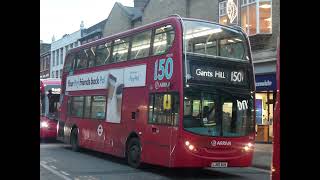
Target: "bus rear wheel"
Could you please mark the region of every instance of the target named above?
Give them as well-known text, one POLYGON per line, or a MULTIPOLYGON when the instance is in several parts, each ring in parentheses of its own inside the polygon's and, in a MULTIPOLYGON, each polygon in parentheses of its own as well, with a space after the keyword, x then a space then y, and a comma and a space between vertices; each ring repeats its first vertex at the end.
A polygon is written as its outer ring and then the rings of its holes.
POLYGON ((140 166, 141 160, 141 147, 140 142, 138 138, 132 138, 131 140, 130 138, 127 148, 127 160, 129 165, 135 168, 138 168, 140 166))
POLYGON ((71 135, 71 142, 72 150, 76 152, 79 151, 80 147, 79 149, 78 133, 77 128, 76 128, 72 130, 71 135))

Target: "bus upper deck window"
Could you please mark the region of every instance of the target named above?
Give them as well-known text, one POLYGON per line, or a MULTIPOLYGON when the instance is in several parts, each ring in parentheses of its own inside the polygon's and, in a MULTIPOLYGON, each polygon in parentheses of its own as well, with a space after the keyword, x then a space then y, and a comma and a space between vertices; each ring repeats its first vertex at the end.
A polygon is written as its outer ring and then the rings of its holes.
POLYGON ((154 37, 153 50, 153 55, 158 55, 166 53, 169 50, 172 45, 174 39, 175 33, 173 28, 171 25, 167 25, 156 29, 154 37))

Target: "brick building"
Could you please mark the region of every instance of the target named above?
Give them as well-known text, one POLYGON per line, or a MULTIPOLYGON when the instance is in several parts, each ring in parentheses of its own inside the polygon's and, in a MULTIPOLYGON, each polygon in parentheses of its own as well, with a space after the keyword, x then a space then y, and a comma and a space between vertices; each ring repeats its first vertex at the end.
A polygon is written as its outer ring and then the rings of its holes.
POLYGON ((50 49, 51 45, 46 43, 42 43, 42 41, 40 41, 40 78, 42 79, 49 78, 50 76, 50 54, 51 56, 50 49))

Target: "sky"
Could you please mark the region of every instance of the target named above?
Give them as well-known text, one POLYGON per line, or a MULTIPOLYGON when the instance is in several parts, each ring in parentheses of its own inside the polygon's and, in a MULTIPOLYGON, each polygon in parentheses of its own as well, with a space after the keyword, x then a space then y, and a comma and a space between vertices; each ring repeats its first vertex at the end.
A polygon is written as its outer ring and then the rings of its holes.
POLYGON ((115 2, 119 2, 123 5, 133 7, 134 5, 133 0, 40 0, 40 39, 45 43, 52 43, 52 37, 55 36, 55 40, 61 39, 64 34, 70 34, 80 29, 81 21, 84 21, 84 27, 87 28, 107 18, 114 5, 115 2))

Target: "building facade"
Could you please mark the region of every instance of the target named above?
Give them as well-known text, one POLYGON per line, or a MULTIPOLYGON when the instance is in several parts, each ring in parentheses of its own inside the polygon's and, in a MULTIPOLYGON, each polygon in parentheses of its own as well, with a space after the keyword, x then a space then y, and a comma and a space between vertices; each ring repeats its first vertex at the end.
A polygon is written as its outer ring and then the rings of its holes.
MULTIPOLYGON (((137 26, 141 25, 141 20, 142 14, 141 7, 130 7, 124 6, 120 3, 116 2, 113 7, 108 17, 108 19, 105 24, 103 31, 103 37, 109 36, 126 30, 131 29, 137 26)), ((141 3, 141 6, 143 6, 143 3, 141 3)))
POLYGON ((228 25, 232 23, 240 25, 249 36, 254 64, 256 85, 256 114, 257 132, 256 141, 263 142, 272 142, 273 134, 273 128, 272 124, 273 120, 273 112, 275 103, 276 89, 276 57, 277 39, 280 34, 280 0, 219 0, 219 23, 228 25), (237 8, 237 12, 234 19, 232 16, 232 12, 227 13, 228 2, 230 7, 233 3, 237 8))
MULTIPOLYGON (((67 34, 65 35, 60 39, 56 41, 53 41, 51 45, 51 52, 50 71, 50 77, 53 78, 61 78, 64 61, 65 56, 67 51, 80 45, 80 41, 79 40, 81 37, 81 29, 71 34, 67 34)), ((80 27, 83 28, 83 26, 80 27)))
POLYGON ((41 54, 40 57, 40 79, 45 79, 50 77, 50 60, 51 54, 50 50, 46 52, 41 54))
POLYGON ((40 39, 40 78, 42 79, 49 78, 50 76, 50 59, 51 51, 50 53, 51 44, 45 43, 43 43, 40 39))
POLYGON ((104 20, 88 28, 82 30, 81 33, 81 38, 79 40, 81 45, 84 44, 94 41, 98 39, 102 38, 103 34, 104 27, 107 21, 107 19, 104 20))

